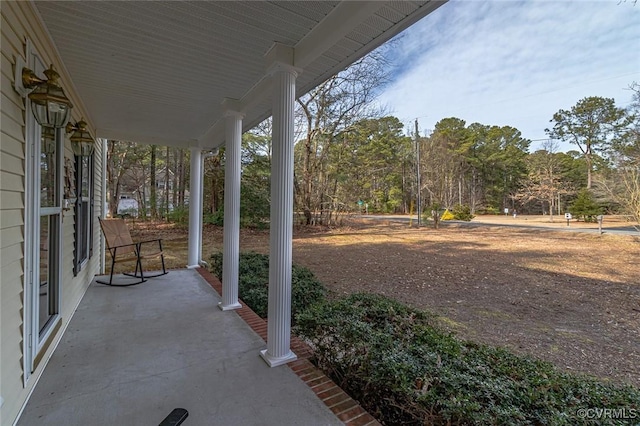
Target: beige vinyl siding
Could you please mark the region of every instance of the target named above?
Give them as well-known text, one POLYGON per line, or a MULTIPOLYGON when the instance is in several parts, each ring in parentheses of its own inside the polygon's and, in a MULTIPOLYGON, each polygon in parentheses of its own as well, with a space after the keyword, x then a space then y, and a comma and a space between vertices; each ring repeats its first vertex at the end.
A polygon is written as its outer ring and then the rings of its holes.
MULTIPOLYGON (((6 152, 3 146, 0 152, 2 152, 2 156, 0 159, 0 170, 8 174, 19 176, 24 176, 24 158, 13 153, 6 152)), ((23 185, 22 188, 12 188, 13 190, 17 190, 21 191, 25 189, 23 185)), ((9 130, 3 127, 2 131, 9 130)), ((5 186, 4 182, 2 185, 5 186)), ((12 192, 11 190, 8 192, 12 192)), ((4 126, 4 120, 3 123, 4 126)))
POLYGON ((0 247, 0 267, 4 268, 14 262, 20 262, 22 259, 22 255, 20 254, 22 250, 22 241, 19 241, 14 244, 4 247, 0 247), (13 247, 18 246, 20 247, 13 247))
POLYGON ((93 247, 93 252, 90 261, 95 263, 96 270, 99 270, 101 263, 100 254, 101 240, 102 236, 98 219, 98 217, 102 217, 102 213, 104 208, 104 203, 106 200, 106 195, 103 190, 103 173, 106 173, 106 169, 102 163, 102 154, 103 148, 101 140, 97 140, 94 151, 95 160, 94 161, 94 176, 93 189, 94 193, 93 202, 93 233, 92 237, 93 247))
MULTIPOLYGON (((3 126, 12 124, 16 127, 21 127, 20 124, 14 121, 12 117, 22 117, 23 107, 14 103, 14 99, 12 99, 2 94, 0 102, 1 102, 3 112, 2 116, 3 120, 3 126), (11 120, 5 124, 4 120, 11 120)), ((11 83, 7 76, 3 73, 1 77, 1 83, 3 87, 11 87, 11 83)))
MULTIPOLYGON (((34 7, 30 2, 2 0, 0 4, 1 25, 0 90, 1 119, 0 144, 0 344, 0 394, 4 400, 0 413, 0 425, 10 425, 14 423, 32 388, 45 367, 45 362, 40 363, 24 387, 23 364, 24 297, 25 203, 26 197, 25 158, 26 147, 25 134, 25 101, 13 88, 14 75, 13 70, 17 57, 25 58, 25 41, 30 39, 33 49, 45 64, 53 64, 61 76, 61 84, 73 104, 73 122, 88 116, 81 100, 76 94, 63 65, 55 55, 56 51, 34 12, 34 7)), ((74 208, 64 212, 62 232, 63 243, 62 264, 61 327, 43 356, 46 361, 61 337, 75 309, 100 266, 100 245, 99 226, 95 218, 93 255, 77 277, 73 277, 74 233, 74 208)), ((94 210, 97 216, 101 210, 98 205, 102 202, 102 158, 100 147, 96 146, 95 180, 96 186, 94 210)), ((67 140, 64 153, 65 157, 73 159, 73 155, 67 140)))
MULTIPOLYGON (((24 166, 23 162, 25 153, 24 152, 24 142, 20 134, 20 139, 17 139, 12 136, 8 134, 8 129, 4 128, 5 121, 1 123, 3 124, 2 131, 0 134, 0 151, 14 156, 14 157, 19 159, 18 164, 24 166)), ((20 128, 21 132, 23 130, 20 128)), ((10 123, 6 123, 7 125, 10 123)))
POLYGON ((3 210, 9 207, 18 207, 22 209, 24 206, 23 200, 23 196, 19 193, 14 192, 10 191, 2 191, 2 206, 3 210))
POLYGON ((22 281, 22 260, 17 260, 5 265, 4 260, 5 251, 13 252, 17 250, 7 250, 2 248, 3 260, 0 279, 2 304, 1 313, 1 337, 0 350, 1 364, 0 368, 2 396, 5 402, 0 410, 0 425, 11 425, 21 406, 24 397, 20 398, 22 391, 22 316, 17 314, 20 310, 16 307, 22 307, 22 286, 13 285, 22 281))
POLYGON ((0 424, 11 424, 22 402, 19 396, 22 385, 22 356, 23 258, 24 176, 24 134, 23 121, 24 103, 20 97, 13 89, 13 68, 12 63, 19 40, 6 16, 9 7, 2 1, 1 44, 1 70, 0 74, 1 92, 0 170, 1 174, 0 197, 0 326, 0 394, 4 399, 4 403, 0 410, 0 424))
POLYGON ((15 149, 19 147, 14 143, 12 144, 10 140, 13 139, 16 141, 23 141, 23 126, 15 120, 17 118, 22 120, 22 111, 20 111, 20 116, 18 117, 6 115, 4 109, 4 103, 2 103, 3 109, 0 119, 2 123, 2 147, 0 149, 3 153, 15 157, 13 158, 7 157, 3 154, 3 159, 1 160, 3 171, 5 166, 9 172, 12 168, 15 172, 21 165, 22 161, 15 161, 15 159, 22 160, 24 159, 24 149, 15 149), (5 148, 5 139, 8 145, 5 148))
MULTIPOLYGON (((3 122, 2 131, 0 134, 0 152, 5 153, 11 155, 15 158, 19 159, 18 164, 20 166, 24 166, 23 159, 24 161, 24 141, 22 140, 22 136, 20 136, 20 139, 17 139, 7 133, 8 129, 4 128, 4 120, 3 122)), ((4 161, 9 161, 11 158, 6 158, 8 159, 4 161)), ((25 172, 21 171, 20 173, 22 174, 25 172)), ((0 158, 0 164, 2 161, 0 158)))
MULTIPOLYGON (((0 167, 0 190, 4 190, 8 192, 12 191, 15 188, 19 188, 16 192, 20 192, 24 190, 23 179, 21 176, 7 171, 1 170, 1 164, 0 167)), ((2 223, 1 220, 0 218, 0 223, 2 223)))

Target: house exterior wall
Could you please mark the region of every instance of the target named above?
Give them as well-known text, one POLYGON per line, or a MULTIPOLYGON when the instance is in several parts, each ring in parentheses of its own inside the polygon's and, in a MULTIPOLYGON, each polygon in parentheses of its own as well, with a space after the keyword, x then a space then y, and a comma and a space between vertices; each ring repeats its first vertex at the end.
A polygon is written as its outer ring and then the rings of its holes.
MULTIPOLYGON (((46 32, 43 28, 31 2, 15 1, 1 1, 0 6, 1 53, 0 58, 1 99, 0 160, 0 395, 2 403, 0 410, 0 425, 10 425, 15 422, 92 279, 100 270, 103 253, 97 216, 101 215, 105 199, 102 182, 104 170, 101 142, 97 143, 94 156, 93 255, 78 274, 74 277, 74 208, 63 211, 61 267, 62 271, 60 315, 60 324, 38 357, 37 366, 25 383, 24 360, 25 298, 25 203, 28 198, 26 190, 26 102, 13 88, 14 78, 14 66, 18 57, 25 59, 25 41, 30 40, 33 49, 46 64, 53 64, 61 75, 61 84, 74 106, 72 113, 73 122, 88 116, 67 75, 46 32)), ((64 157, 74 160, 68 137, 64 144, 64 157)))

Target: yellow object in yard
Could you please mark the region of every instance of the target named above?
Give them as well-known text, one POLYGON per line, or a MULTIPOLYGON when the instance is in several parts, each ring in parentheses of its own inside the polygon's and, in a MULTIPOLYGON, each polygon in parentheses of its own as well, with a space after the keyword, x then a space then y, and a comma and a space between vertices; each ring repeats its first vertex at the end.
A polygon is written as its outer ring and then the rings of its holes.
POLYGON ((441 220, 451 220, 455 219, 455 217, 447 208, 443 213, 441 217, 441 220))

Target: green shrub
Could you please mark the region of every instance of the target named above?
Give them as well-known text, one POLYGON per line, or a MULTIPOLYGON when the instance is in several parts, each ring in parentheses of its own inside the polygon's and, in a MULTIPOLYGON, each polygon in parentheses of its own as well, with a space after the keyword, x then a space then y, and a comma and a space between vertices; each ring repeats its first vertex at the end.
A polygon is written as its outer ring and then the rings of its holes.
POLYGON ((570 211, 574 217, 578 220, 582 219, 586 222, 596 222, 596 216, 603 214, 603 209, 594 199, 590 191, 586 189, 584 189, 579 192, 577 198, 571 203, 570 211))
POLYGON ((268 229, 270 217, 270 187, 268 175, 260 179, 257 175, 248 181, 245 181, 244 176, 241 186, 240 216, 241 226, 262 229, 268 229))
POLYGON ((445 210, 440 203, 435 202, 430 205, 426 206, 423 211, 424 211, 423 217, 425 222, 426 223, 431 220, 433 221, 433 228, 438 229, 441 217, 445 210))
POLYGON ((217 226, 223 226, 224 222, 224 214, 223 209, 220 209, 215 212, 206 214, 203 219, 204 224, 205 223, 210 224, 217 226))
POLYGON ((189 209, 185 207, 177 207, 167 213, 167 221, 180 224, 188 224, 189 209))
MULTIPOLYGON (((378 295, 355 294, 339 300, 316 305, 297 316, 296 332, 309 341, 314 348, 315 362, 332 378, 384 424, 401 425, 549 425, 604 424, 577 417, 577 409, 584 408, 640 409, 640 390, 629 386, 614 386, 581 376, 573 376, 558 371, 549 364, 529 357, 514 355, 506 350, 463 341, 440 329, 431 315, 378 295)), ((603 419, 608 424, 613 424, 610 419, 603 419)))
MULTIPOLYGON (((262 318, 267 318, 268 302, 269 259, 267 255, 251 252, 246 253, 240 253, 239 268, 239 297, 262 318)), ((319 282, 312 272, 307 268, 293 264, 292 269, 292 298, 291 302, 292 320, 295 320, 295 315, 312 305, 321 301, 326 297, 327 291, 323 284, 319 282)), ((223 258, 222 253, 216 253, 211 256, 211 270, 221 281, 223 274, 223 258)))
POLYGON ((452 210, 452 214, 453 214, 455 219, 458 220, 469 221, 474 218, 474 216, 471 212, 470 206, 466 205, 458 204, 454 206, 452 210))
POLYGON ((504 214, 503 210, 501 210, 498 208, 492 206, 488 206, 476 210, 477 213, 481 215, 500 215, 504 214))

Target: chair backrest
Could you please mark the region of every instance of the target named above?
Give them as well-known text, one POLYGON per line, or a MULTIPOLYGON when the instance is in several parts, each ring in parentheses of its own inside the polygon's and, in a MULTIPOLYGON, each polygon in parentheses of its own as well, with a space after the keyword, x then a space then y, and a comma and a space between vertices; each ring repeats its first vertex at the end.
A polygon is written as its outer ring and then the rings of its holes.
MULTIPOLYGON (((127 226, 123 219, 99 219, 101 228, 106 240, 107 248, 134 244, 127 226)), ((118 249, 118 253, 122 253, 122 254, 135 251, 135 246, 132 245, 128 247, 122 247, 118 249)))

